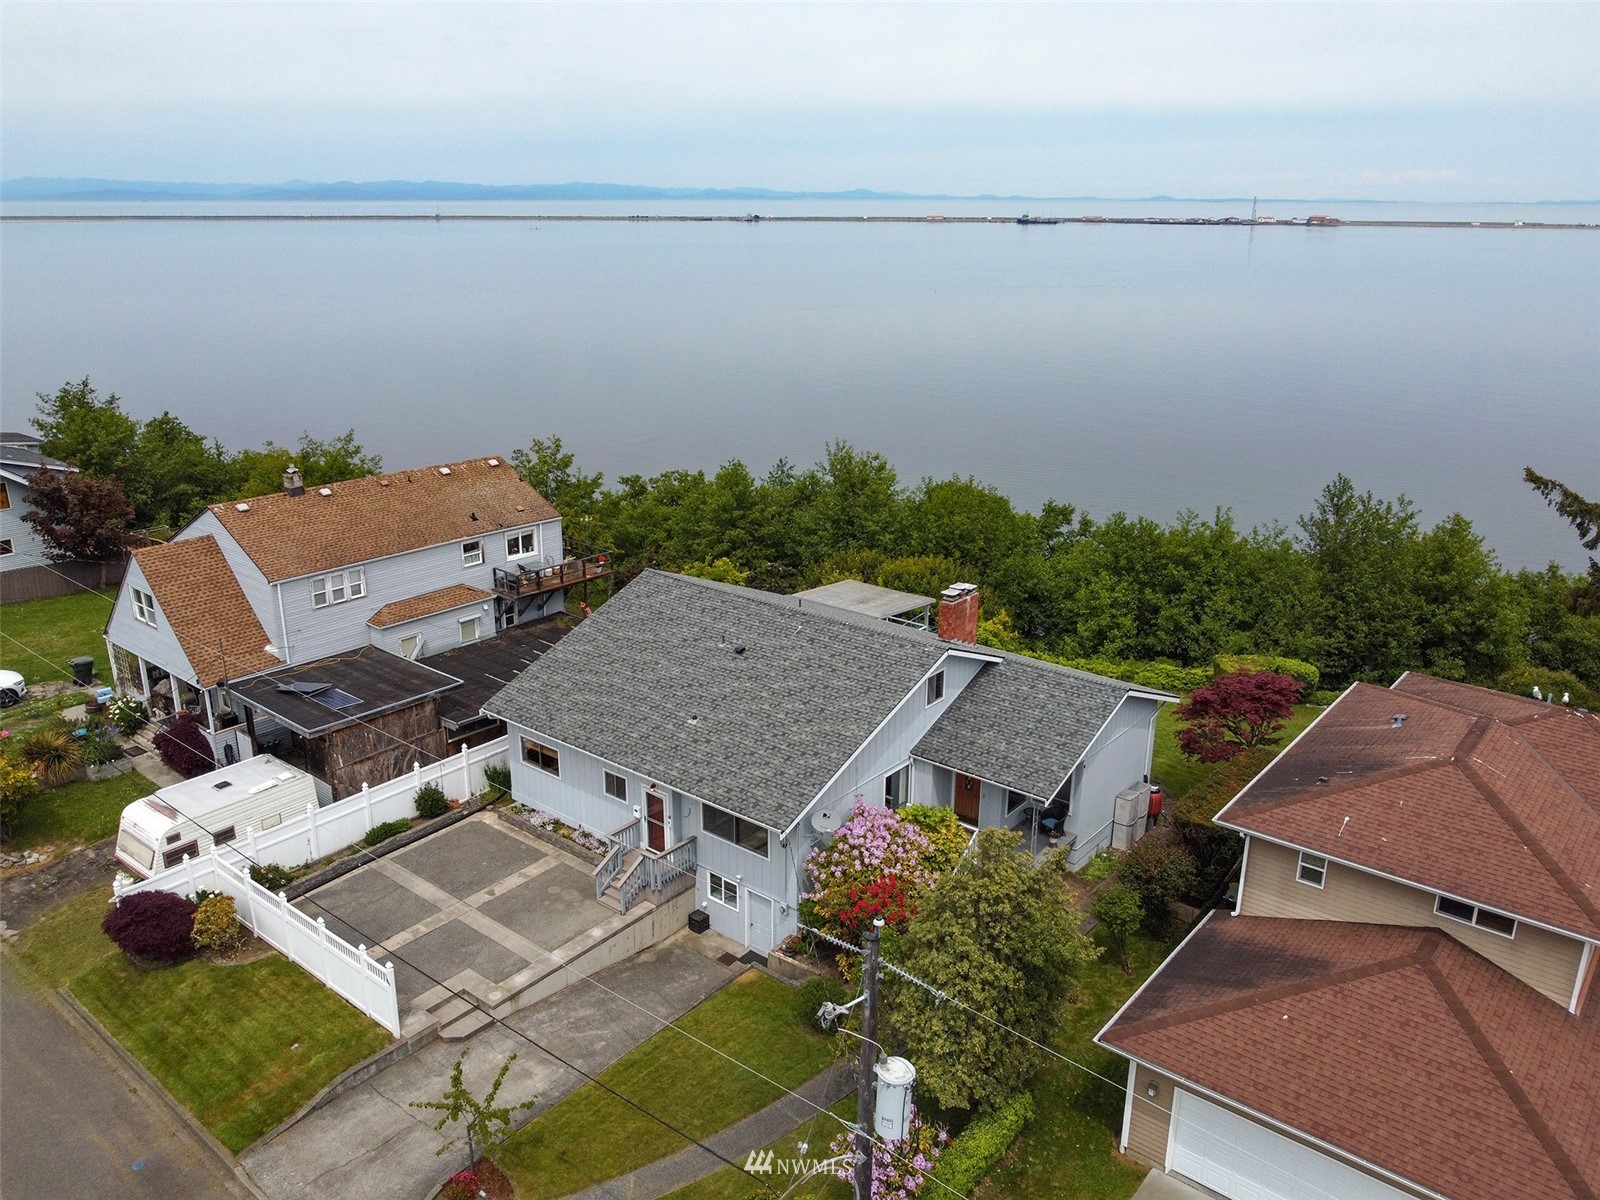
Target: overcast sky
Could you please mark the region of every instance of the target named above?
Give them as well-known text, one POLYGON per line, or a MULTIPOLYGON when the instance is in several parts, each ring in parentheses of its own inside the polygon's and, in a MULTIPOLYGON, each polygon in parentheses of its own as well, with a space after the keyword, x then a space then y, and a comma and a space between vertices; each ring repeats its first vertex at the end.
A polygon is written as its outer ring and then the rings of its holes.
POLYGON ((1600 187, 1600 4, 800 4, 85 4, 6 1, 0 9, 0 169, 7 179, 33 175, 227 182, 405 178, 497 183, 596 181, 660 185, 1036 195, 1352 197, 1428 200, 1597 199, 1600 187))

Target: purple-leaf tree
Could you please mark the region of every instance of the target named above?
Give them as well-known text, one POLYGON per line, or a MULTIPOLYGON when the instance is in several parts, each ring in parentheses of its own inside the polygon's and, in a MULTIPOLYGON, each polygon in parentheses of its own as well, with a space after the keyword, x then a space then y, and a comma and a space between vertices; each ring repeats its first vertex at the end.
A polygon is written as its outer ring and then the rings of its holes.
POLYGON ((1301 695, 1302 685, 1297 679, 1268 671, 1241 671, 1217 676, 1211 683, 1192 692, 1176 711, 1177 720, 1185 726, 1176 734, 1182 753, 1205 764, 1228 760, 1252 747, 1275 745, 1281 740, 1278 736, 1301 695))

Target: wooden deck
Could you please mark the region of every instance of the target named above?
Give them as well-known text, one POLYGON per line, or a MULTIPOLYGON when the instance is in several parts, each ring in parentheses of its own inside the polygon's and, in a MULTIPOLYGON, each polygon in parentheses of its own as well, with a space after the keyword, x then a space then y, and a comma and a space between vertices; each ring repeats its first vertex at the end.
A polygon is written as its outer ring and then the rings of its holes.
POLYGON ((568 559, 556 564, 510 568, 496 567, 493 572, 494 590, 496 594, 508 599, 519 599, 571 587, 578 584, 610 577, 614 571, 608 554, 597 554, 581 558, 568 559))

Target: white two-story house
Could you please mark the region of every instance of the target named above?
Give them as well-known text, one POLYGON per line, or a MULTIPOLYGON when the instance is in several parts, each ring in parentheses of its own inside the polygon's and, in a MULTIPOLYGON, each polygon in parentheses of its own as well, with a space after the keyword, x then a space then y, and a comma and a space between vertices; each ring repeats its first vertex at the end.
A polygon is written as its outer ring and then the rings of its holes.
POLYGON ((156 709, 196 711, 208 729, 218 761, 248 757, 255 749, 224 685, 269 671, 322 661, 367 646, 413 660, 493 636, 507 626, 562 612, 567 586, 597 573, 591 564, 564 557, 560 515, 502 459, 491 457, 398 471, 307 489, 292 468, 280 493, 210 506, 167 543, 134 552, 105 633, 117 686, 149 700, 156 709))
POLYGON ((1132 1157, 1238 1200, 1593 1200, 1600 1191, 1600 1002, 1593 987, 1600 962, 1600 719, 1595 714, 1409 673, 1389 689, 1356 684, 1217 816, 1245 837, 1237 913, 1208 916, 1099 1034, 1098 1041, 1130 1059, 1121 1145, 1132 1157))
POLYGON ((968 584, 950 588, 940 606, 940 635, 806 600, 647 570, 520 675, 485 707, 510 727, 514 798, 612 840, 598 882, 627 902, 631 889, 690 873, 713 928, 763 954, 794 930, 807 857, 857 805, 949 805, 967 824, 1029 827, 1046 810, 1058 815, 1075 865, 1110 843, 1116 793, 1148 783, 1155 714, 1167 695, 976 645, 978 595, 968 584))

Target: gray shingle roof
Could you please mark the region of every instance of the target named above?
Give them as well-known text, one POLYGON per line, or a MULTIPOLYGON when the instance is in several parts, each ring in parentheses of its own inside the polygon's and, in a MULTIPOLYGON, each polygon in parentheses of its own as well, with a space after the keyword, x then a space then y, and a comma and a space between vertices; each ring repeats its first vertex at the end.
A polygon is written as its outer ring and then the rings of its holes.
POLYGON ((1002 654, 1002 663, 987 667, 966 687, 912 751, 918 757, 1045 800, 1051 798, 1077 760, 1131 689, 1131 685, 1014 654, 1002 654))
POLYGON ((779 595, 646 570, 486 704, 487 711, 779 829, 787 826, 950 647, 932 636, 779 595))
POLYGON ((486 703, 486 711, 778 829, 786 828, 892 711, 952 647, 1003 659, 983 669, 918 746, 917 754, 1005 786, 1048 797, 1132 686, 1015 655, 941 640, 934 635, 805 600, 647 570, 486 703))

